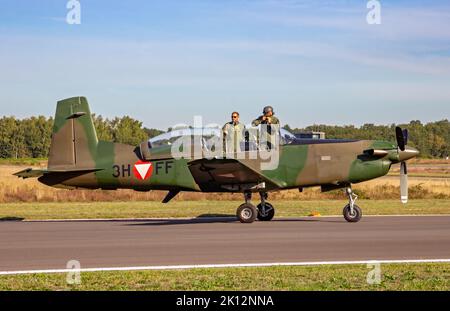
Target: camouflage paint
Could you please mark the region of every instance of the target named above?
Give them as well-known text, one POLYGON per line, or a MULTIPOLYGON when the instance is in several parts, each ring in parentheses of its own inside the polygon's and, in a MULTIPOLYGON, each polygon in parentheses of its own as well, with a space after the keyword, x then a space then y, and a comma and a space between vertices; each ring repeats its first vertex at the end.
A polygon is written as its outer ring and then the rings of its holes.
POLYGON ((134 146, 102 141, 98 141, 87 100, 83 97, 75 97, 57 102, 57 106, 48 166, 48 170, 25 170, 14 174, 24 178, 40 176, 39 181, 54 187, 101 189, 114 189, 125 188, 146 191, 153 189, 168 190, 228 192, 240 192, 250 189, 254 191, 266 191, 322 185, 344 185, 365 181, 385 175, 389 171, 391 164, 418 155, 413 151, 400 154, 395 143, 367 140, 346 141, 324 140, 305 143, 291 144, 280 146, 279 163, 277 169, 261 171, 262 158, 251 158, 251 152, 245 152, 243 159, 199 159, 174 159, 171 155, 171 146, 148 148, 147 141, 138 146, 134 146), (134 165, 138 163, 151 163, 153 172, 150 177, 143 179, 136 177, 133 171, 134 165), (371 149, 386 150, 388 154, 382 157, 371 155, 366 151, 371 149), (266 188, 248 188, 264 182, 266 188))

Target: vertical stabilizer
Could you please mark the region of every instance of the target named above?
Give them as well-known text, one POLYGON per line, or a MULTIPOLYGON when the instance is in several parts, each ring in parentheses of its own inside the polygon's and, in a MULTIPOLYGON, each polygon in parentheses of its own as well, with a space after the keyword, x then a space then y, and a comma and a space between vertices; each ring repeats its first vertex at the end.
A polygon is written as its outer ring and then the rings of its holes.
POLYGON ((88 103, 85 97, 73 97, 58 102, 55 116, 48 165, 48 169, 59 169, 90 168, 95 167, 95 160, 98 141, 88 103))

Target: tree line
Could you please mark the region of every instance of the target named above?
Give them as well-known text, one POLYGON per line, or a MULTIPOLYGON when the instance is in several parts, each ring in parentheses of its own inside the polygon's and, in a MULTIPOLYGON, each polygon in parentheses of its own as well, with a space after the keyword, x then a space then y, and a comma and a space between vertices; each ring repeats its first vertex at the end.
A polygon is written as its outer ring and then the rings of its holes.
MULTIPOLYGON (((0 122, 0 158, 44 158, 48 156, 54 119, 50 117, 39 116, 22 119, 18 119, 14 117, 1 117, 0 122)), ((445 157, 450 155, 450 121, 444 120, 424 124, 420 121, 416 120, 406 124, 400 124, 400 126, 409 130, 409 145, 415 147, 421 151, 421 157, 445 157)), ((111 141, 133 145, 137 145, 143 141, 163 133, 164 130, 145 128, 140 121, 127 116, 110 119, 92 114, 93 120, 99 140, 111 141)), ((359 127, 351 125, 340 126, 328 125, 313 125, 303 128, 291 128, 288 124, 283 127, 294 133, 316 131, 325 132, 327 138, 368 139, 395 141, 395 128, 396 124, 386 125, 365 124, 359 127)))
POLYGON ((450 121, 446 119, 441 121, 431 122, 424 124, 418 120, 414 120, 407 124, 395 124, 385 125, 365 124, 359 127, 351 125, 340 126, 326 125, 314 125, 303 128, 297 128, 293 129, 286 125, 285 128, 294 133, 315 131, 320 132, 325 132, 327 138, 362 139, 375 140, 396 141, 395 134, 395 127, 398 126, 408 129, 409 133, 408 145, 417 148, 421 152, 420 157, 430 158, 431 157, 446 157, 450 155, 450 121))
MULTIPOLYGON (((54 119, 42 116, 20 119, 13 117, 4 117, 0 119, 0 158, 47 158, 49 150, 54 119)), ((137 145, 148 138, 161 134, 161 130, 144 128, 141 122, 130 117, 126 116, 119 118, 109 119, 93 114, 93 120, 97 133, 98 140, 110 141, 133 145, 137 145)))

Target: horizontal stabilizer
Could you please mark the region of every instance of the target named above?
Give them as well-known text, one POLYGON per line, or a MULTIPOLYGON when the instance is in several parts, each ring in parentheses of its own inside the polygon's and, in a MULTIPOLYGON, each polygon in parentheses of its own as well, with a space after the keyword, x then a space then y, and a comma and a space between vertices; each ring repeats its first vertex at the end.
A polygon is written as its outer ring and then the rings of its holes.
POLYGON ((12 174, 20 178, 26 179, 27 178, 36 178, 41 176, 47 172, 47 170, 44 170, 27 168, 27 169, 12 174))
POLYGON ((52 170, 44 169, 37 169, 27 168, 27 169, 14 173, 13 175, 23 179, 30 178, 35 178, 45 175, 43 174, 56 173, 71 173, 75 172, 82 173, 89 173, 102 170, 104 169, 91 168, 77 169, 65 169, 67 170, 61 169, 52 170))

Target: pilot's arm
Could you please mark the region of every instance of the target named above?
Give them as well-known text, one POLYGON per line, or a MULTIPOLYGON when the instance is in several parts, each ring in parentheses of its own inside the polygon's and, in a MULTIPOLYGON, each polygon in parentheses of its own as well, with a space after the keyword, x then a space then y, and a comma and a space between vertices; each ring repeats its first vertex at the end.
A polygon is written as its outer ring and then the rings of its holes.
POLYGON ((223 152, 226 152, 227 150, 227 143, 226 143, 228 131, 228 123, 226 123, 222 128, 222 142, 223 152))
POLYGON ((279 119, 277 117, 273 116, 271 117, 270 118, 270 122, 268 123, 272 124, 276 124, 279 125, 280 123, 279 119))
POLYGON ((241 126, 240 125, 240 130, 241 138, 245 140, 246 136, 248 135, 246 127, 244 124, 240 124, 241 126))
POLYGON ((266 117, 265 116, 261 116, 259 117, 252 122, 252 126, 256 127, 256 126, 260 125, 264 120, 265 122, 266 117))
POLYGON ((223 136, 226 136, 228 133, 228 123, 226 123, 222 128, 222 132, 223 136))

